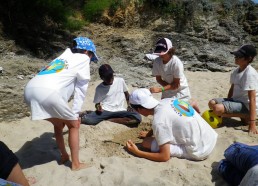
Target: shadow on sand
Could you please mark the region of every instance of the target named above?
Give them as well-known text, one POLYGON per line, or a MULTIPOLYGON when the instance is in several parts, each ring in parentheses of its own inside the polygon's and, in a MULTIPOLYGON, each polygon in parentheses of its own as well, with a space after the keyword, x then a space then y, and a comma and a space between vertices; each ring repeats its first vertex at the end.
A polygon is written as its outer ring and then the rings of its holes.
POLYGON ((29 168, 38 165, 44 164, 53 161, 59 161, 60 157, 59 151, 54 137, 54 133, 46 132, 47 133, 43 133, 40 137, 35 138, 31 141, 27 141, 15 154, 19 158, 19 162, 23 170, 24 169, 29 168))

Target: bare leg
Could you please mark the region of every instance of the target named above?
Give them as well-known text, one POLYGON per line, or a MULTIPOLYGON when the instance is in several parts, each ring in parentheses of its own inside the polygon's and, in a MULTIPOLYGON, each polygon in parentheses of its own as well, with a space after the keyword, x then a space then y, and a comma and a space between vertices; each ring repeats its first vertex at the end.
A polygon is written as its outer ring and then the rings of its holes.
POLYGON ((60 163, 62 164, 69 160, 69 156, 65 148, 65 145, 63 135, 63 129, 65 125, 62 121, 61 119, 53 118, 47 120, 49 121, 54 125, 54 129, 56 141, 61 154, 61 161, 60 163))
POLYGON ((9 181, 17 183, 23 186, 29 186, 29 184, 24 174, 23 173, 21 168, 19 164, 17 163, 12 170, 10 174, 7 179, 7 181, 9 181))
POLYGON ((86 164, 82 163, 80 163, 79 158, 79 133, 80 121, 78 120, 65 120, 66 124, 69 129, 69 146, 71 151, 72 165, 72 170, 79 170, 85 168, 86 168, 86 164))
POLYGON ((200 114, 201 112, 199 108, 196 100, 191 99, 190 101, 189 101, 191 106, 200 114))
POLYGON ((69 131, 69 135, 68 140, 71 153, 72 165, 71 169, 74 170, 79 170, 85 168, 86 168, 86 164, 80 163, 79 158, 79 134, 80 120, 64 120, 56 118, 51 118, 46 120, 50 121, 54 126, 54 127, 56 138, 57 143, 61 153, 61 161, 65 162, 63 161, 69 160, 69 156, 65 148, 64 140, 62 130, 63 132, 64 125, 66 125, 68 127, 69 131))
POLYGON ((210 100, 208 104, 209 108, 212 110, 213 110, 213 106, 217 104, 215 101, 216 100, 210 100))

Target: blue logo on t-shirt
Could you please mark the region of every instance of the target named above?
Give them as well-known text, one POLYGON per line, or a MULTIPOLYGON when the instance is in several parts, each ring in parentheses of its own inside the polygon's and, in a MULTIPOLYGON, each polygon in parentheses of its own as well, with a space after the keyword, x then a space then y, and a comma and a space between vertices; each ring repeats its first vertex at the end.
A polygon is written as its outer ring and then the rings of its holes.
POLYGON ((51 62, 38 73, 38 75, 42 75, 47 74, 57 73, 63 70, 65 66, 65 61, 61 59, 56 59, 51 62))
POLYGON ((193 116, 195 111, 194 110, 192 106, 187 102, 179 99, 175 99, 177 100, 172 101, 171 105, 172 107, 176 112, 177 113, 181 116, 185 116, 189 117, 193 116))

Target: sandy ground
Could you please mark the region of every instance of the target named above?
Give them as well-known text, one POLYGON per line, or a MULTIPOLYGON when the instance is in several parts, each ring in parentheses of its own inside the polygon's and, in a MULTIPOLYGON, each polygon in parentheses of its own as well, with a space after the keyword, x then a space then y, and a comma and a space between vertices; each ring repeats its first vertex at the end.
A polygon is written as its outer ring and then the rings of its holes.
MULTIPOLYGON (((32 121, 27 117, 17 121, 0 123, 0 140, 5 142, 19 158, 26 177, 34 177, 36 182, 32 184, 36 186, 57 185, 63 186, 74 185, 78 186, 82 185, 105 186, 121 185, 125 186, 130 185, 178 185, 227 185, 220 176, 216 173, 216 167, 218 163, 223 157, 224 150, 231 144, 236 141, 246 143, 258 143, 258 135, 254 136, 249 136, 247 132, 247 127, 241 125, 238 119, 230 119, 224 120, 224 124, 219 128, 215 129, 219 136, 216 146, 209 158, 203 161, 196 162, 183 159, 172 158, 167 162, 162 163, 154 162, 136 157, 128 153, 124 147, 126 140, 131 139, 139 144, 142 141, 136 137, 140 130, 146 130, 150 128, 151 124, 151 117, 144 117, 142 122, 138 128, 132 128, 110 122, 102 122, 95 126, 91 126, 81 125, 80 132, 80 159, 92 166, 80 171, 74 172, 70 170, 69 163, 65 165, 59 165, 59 155, 56 143, 54 138, 53 127, 47 121, 32 121)), ((193 98, 197 99, 202 112, 208 109, 207 103, 209 99, 216 97, 225 97, 229 88, 229 73, 195 72, 191 72, 187 71, 186 73, 193 98)), ((93 101, 95 87, 100 81, 90 82, 90 84, 83 110, 89 110, 94 108, 93 101)), ((64 135, 68 152, 69 150, 67 129, 64 129, 64 135)), ((155 97, 159 99, 160 95, 156 93, 155 97)), ((134 89, 129 85, 130 91, 134 89)))

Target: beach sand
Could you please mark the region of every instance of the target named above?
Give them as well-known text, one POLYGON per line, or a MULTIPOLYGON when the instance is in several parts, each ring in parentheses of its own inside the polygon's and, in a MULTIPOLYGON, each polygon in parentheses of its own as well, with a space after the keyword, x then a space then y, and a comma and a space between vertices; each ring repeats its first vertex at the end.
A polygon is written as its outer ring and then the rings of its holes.
MULTIPOLYGON (((258 143, 258 135, 252 136, 248 135, 246 126, 241 125, 240 121, 236 118, 224 120, 223 125, 215 130, 218 134, 218 140, 215 148, 210 156, 205 161, 191 161, 183 159, 172 158, 167 162, 155 162, 136 157, 128 153, 124 147, 126 140, 131 139, 138 144, 142 140, 137 138, 139 130, 148 130, 151 126, 151 121, 152 117, 143 117, 143 121, 138 128, 132 128, 122 125, 106 121, 94 126, 81 125, 80 130, 80 160, 88 164, 91 167, 78 171, 70 171, 69 164, 59 165, 59 155, 53 132, 53 126, 45 121, 31 121, 29 117, 11 122, 4 122, 0 123, 0 137, 19 158, 20 163, 27 178, 34 178, 35 182, 30 185, 41 186, 53 185, 64 186, 72 185, 74 186, 87 185, 98 186, 137 185, 141 186, 148 185, 177 185, 227 185, 223 179, 217 173, 216 168, 219 162, 223 157, 224 150, 231 144, 236 141, 246 143, 258 143)), ((207 103, 209 99, 217 97, 226 97, 229 87, 229 73, 213 72, 192 72, 186 71, 186 74, 192 95, 198 102, 202 112, 208 109, 207 103)), ((94 109, 93 98, 96 85, 101 81, 90 82, 86 100, 83 106, 83 110, 90 110, 94 109)), ((68 131, 65 127, 64 136, 67 149, 69 153, 68 138, 68 131)), ((155 94, 156 99, 160 99, 160 94, 155 94)), ((130 93, 134 88, 128 85, 130 93)))

